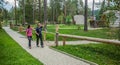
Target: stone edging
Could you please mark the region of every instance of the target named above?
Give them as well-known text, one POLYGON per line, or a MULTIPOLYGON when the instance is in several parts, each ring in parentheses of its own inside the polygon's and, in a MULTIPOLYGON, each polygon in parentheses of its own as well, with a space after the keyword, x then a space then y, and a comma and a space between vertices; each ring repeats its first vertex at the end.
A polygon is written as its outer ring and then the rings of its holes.
POLYGON ((56 48, 48 47, 51 49, 59 52, 69 56, 79 60, 87 63, 91 65, 98 65, 98 64, 84 59, 77 57, 68 53, 64 52, 60 50, 54 49, 56 48))

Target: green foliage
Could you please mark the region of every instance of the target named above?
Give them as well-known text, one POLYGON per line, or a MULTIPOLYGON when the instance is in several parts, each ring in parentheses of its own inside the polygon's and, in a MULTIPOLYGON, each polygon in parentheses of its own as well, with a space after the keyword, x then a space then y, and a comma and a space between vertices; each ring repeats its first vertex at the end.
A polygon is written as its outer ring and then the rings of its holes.
POLYGON ((66 17, 66 23, 69 24, 72 22, 72 17, 73 16, 69 15, 67 16, 66 17))
MULTIPOLYGON (((81 36, 93 37, 98 38, 111 39, 116 39, 115 35, 113 34, 109 35, 109 33, 108 32, 117 34, 116 33, 116 28, 115 30, 114 28, 115 31, 111 31, 109 28, 94 30, 90 30, 87 32, 83 31, 83 25, 80 25, 81 30, 78 30, 78 26, 76 25, 59 25, 59 33, 64 34, 76 35, 81 36)), ((49 25, 48 28, 48 32, 52 32, 55 33, 55 25, 49 25)))
POLYGON ((102 27, 106 27, 107 25, 107 21, 108 23, 106 14, 102 14, 104 15, 101 15, 101 18, 98 26, 102 27))
MULTIPOLYGON (((83 1, 82 0, 78 1, 78 0, 50 0, 50 7, 48 7, 50 12, 51 11, 51 13, 48 13, 49 15, 51 15, 50 17, 47 18, 52 18, 52 19, 49 19, 53 21, 57 21, 58 20, 60 22, 62 20, 61 12, 63 12, 65 18, 66 18, 66 16, 68 16, 69 14, 71 14, 71 16, 77 15, 76 14, 83 14, 83 11, 84 11, 83 1), (53 16, 51 17, 51 16, 53 16), (56 20, 56 19, 58 19, 56 20), (79 4, 79 5, 78 4, 79 4), (80 7, 80 8, 79 8, 80 7)), ((65 19, 64 19, 65 22, 65 19)))
POLYGON ((3 16, 2 12, 3 13, 2 9, 0 9, 0 29, 2 29, 2 26, 3 16))
POLYGON ((118 38, 119 42, 120 40, 120 26, 117 32, 118 38))
POLYGON ((26 22, 31 23, 33 22, 33 15, 32 12, 33 14, 32 10, 33 12, 32 4, 32 0, 24 0, 26 1, 25 8, 25 14, 26 22))
POLYGON ((102 2, 101 8, 98 15, 99 17, 98 16, 99 20, 98 18, 99 21, 102 16, 104 11, 105 13, 105 0, 102 2))
POLYGON ((74 45, 68 45, 64 46, 54 47, 53 48, 66 52, 73 55, 87 60, 90 61, 94 62, 100 65, 119 65, 120 64, 119 60, 120 60, 119 56, 120 58, 120 51, 119 53, 120 49, 120 46, 107 44, 103 44, 99 43, 101 44, 88 44, 74 45))
POLYGON ((62 24, 64 20, 64 14, 62 12, 61 15, 58 16, 58 22, 60 22, 62 24))
MULTIPOLYGON (((93 37, 97 38, 110 39, 118 39, 117 34, 117 29, 109 29, 109 28, 94 30, 90 30, 87 32, 83 31, 83 25, 80 25, 80 28, 82 29, 78 30, 78 26, 76 25, 59 25, 59 33, 62 34, 66 34, 75 35, 82 36, 93 37)), ((48 25, 47 28, 48 28, 47 31, 50 32, 55 33, 55 25, 48 25)), ((47 40, 49 40, 53 41, 54 39, 54 35, 49 33, 47 33, 47 40)), ((36 39, 34 31, 33 32, 33 36, 34 34, 33 38, 36 39)), ((18 31, 18 28, 14 28, 16 27, 12 28, 17 31, 18 31)), ((23 35, 25 35, 25 32, 22 32, 23 35)), ((74 39, 70 39, 68 40, 72 40, 74 39)), ((62 38, 59 39, 62 40, 62 38)))
POLYGON ((99 26, 105 27, 109 27, 111 22, 113 25, 114 23, 114 22, 116 18, 116 17, 114 12, 111 12, 101 15, 101 20, 100 18, 99 26))
MULTIPOLYGON (((83 1, 81 0, 80 1, 76 0, 50 0, 50 1, 49 5, 51 6, 47 6, 47 16, 48 16, 47 20, 53 23, 54 22, 58 22, 58 21, 63 23, 62 21, 64 20, 65 22, 65 17, 71 13, 71 16, 73 16, 77 14, 83 14, 84 10, 83 1), (60 13, 62 12, 63 14, 60 13), (64 19, 63 17, 64 15, 64 19)), ((16 17, 19 22, 22 23, 24 15, 23 17, 23 8, 24 10, 23 6, 24 8, 23 3, 23 1, 25 1, 25 16, 26 22, 31 23, 33 23, 33 0, 23 0, 19 0, 19 5, 18 3, 19 7, 17 7, 17 17, 16 17)), ((43 3, 44 5, 44 0, 41 0, 41 5, 40 3, 41 7, 40 8, 41 14, 39 14, 39 10, 38 7, 39 9, 38 4, 39 6, 38 1, 39 0, 35 0, 34 5, 34 12, 35 20, 38 20, 39 22, 39 18, 40 20, 40 22, 43 22, 44 20, 44 12, 43 14, 44 10, 44 6, 43 3), (40 19, 39 16, 40 15, 41 18, 40 19)), ((14 8, 12 11, 14 12, 14 8)), ((12 16, 13 17, 14 17, 13 13, 12 16)))
POLYGON ((0 39, 0 65, 43 65, 43 64, 33 57, 28 53, 20 46, 17 44, 19 43, 17 43, 8 35, 7 34, 4 30, 1 29, 0 32, 0 36, 1 34, 0 39))
POLYGON ((3 8, 3 4, 5 3, 4 0, 0 0, 0 8, 3 8))
POLYGON ((113 25, 116 19, 115 13, 113 12, 111 12, 107 14, 107 21, 110 23, 113 23, 113 25), (108 20, 109 20, 110 21, 108 21, 108 20))
POLYGON ((113 6, 110 6, 111 9, 115 10, 119 10, 120 12, 120 0, 110 0, 110 2, 114 3, 113 6))
POLYGON ((0 21, 0 29, 2 29, 2 23, 0 21))

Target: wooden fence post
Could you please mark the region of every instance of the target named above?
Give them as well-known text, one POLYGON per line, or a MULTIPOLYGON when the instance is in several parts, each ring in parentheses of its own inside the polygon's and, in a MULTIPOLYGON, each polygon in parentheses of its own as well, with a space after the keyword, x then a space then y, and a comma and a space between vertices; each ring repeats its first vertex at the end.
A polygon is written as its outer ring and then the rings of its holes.
POLYGON ((65 46, 66 42, 66 37, 63 37, 63 46, 65 46))
POLYGON ((60 31, 59 30, 59 25, 57 23, 56 28, 56 32, 60 31))
POLYGON ((44 41, 46 41, 46 31, 44 31, 44 41))
POLYGON ((11 21, 10 24, 10 28, 13 28, 13 25, 11 21))
POLYGON ((23 32, 23 28, 21 24, 19 27, 19 32, 23 32))
POLYGON ((59 35, 58 31, 59 29, 59 25, 56 25, 56 29, 55 40, 56 48, 58 46, 58 42, 59 40, 58 39, 59 35))
POLYGON ((55 42, 56 44, 56 48, 58 45, 58 36, 59 38, 58 34, 59 36, 58 31, 56 34, 56 38, 55 42))

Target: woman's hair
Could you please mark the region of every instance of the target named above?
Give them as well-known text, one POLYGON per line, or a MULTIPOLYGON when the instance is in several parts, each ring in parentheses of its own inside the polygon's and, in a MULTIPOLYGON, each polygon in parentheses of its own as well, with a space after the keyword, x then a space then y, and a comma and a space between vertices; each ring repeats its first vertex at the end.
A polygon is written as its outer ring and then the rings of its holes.
POLYGON ((29 24, 27 28, 28 28, 29 30, 30 26, 29 24))

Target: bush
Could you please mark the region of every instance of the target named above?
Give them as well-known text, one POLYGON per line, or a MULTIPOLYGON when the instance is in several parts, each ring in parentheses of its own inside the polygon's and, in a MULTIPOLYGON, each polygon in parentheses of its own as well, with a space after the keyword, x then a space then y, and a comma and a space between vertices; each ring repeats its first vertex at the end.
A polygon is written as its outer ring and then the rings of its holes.
POLYGON ((0 29, 2 29, 2 23, 0 21, 0 29))
POLYGON ((109 32, 107 32, 108 37, 111 39, 111 38, 114 39, 118 39, 120 42, 120 28, 111 28, 109 32))
POLYGON ((120 42, 120 27, 118 30, 117 36, 118 34, 118 39, 120 42))
POLYGON ((69 24, 72 22, 72 18, 69 14, 66 18, 66 23, 69 24))

